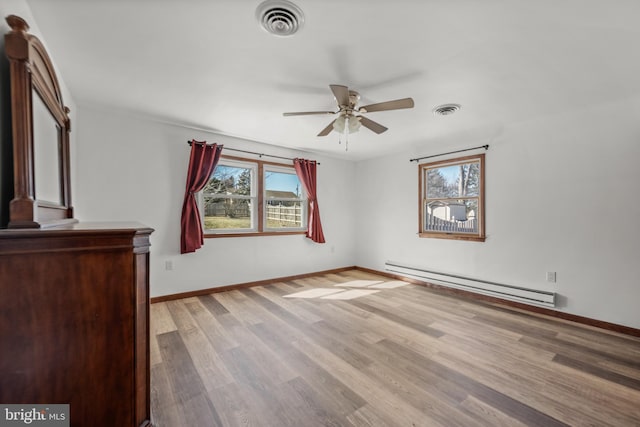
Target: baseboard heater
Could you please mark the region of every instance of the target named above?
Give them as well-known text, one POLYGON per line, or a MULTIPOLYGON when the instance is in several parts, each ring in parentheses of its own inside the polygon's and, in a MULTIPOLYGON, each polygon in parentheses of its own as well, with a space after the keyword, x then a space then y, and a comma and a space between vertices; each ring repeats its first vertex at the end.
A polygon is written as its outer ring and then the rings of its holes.
POLYGON ((553 292, 530 289, 517 286, 503 284, 446 273, 429 270, 406 265, 388 260, 385 264, 385 270, 402 276, 432 283, 444 286, 495 297, 534 305, 549 307, 555 307, 556 294, 553 292))

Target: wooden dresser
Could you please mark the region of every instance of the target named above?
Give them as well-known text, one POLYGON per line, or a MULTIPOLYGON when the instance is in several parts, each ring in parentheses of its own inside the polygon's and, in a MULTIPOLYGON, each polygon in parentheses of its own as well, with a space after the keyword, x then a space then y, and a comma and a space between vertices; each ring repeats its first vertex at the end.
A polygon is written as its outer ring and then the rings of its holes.
POLYGON ((78 223, 49 229, 0 230, 0 403, 70 404, 71 426, 111 427, 150 426, 149 380, 149 237, 153 230, 136 223, 78 223))

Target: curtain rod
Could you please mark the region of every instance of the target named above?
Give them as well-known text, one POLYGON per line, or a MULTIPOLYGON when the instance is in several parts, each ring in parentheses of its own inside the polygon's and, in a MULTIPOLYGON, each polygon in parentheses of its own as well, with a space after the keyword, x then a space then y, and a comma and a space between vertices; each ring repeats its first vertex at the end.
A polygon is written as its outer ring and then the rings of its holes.
POLYGON ((450 154, 474 150, 478 149, 483 148, 487 151, 489 147, 488 143, 487 145, 480 146, 471 148, 458 150, 439 154, 410 159, 410 162, 418 161, 429 158, 442 156, 450 154))
MULTIPOLYGON (((280 156, 272 155, 261 153, 244 150, 230 148, 225 146, 224 148, 225 152, 227 150, 245 153, 248 154, 258 155, 261 159, 264 155, 264 157, 268 157, 281 159, 294 161, 296 159, 292 158, 284 157, 280 156)), ((189 145, 193 145, 192 144, 193 141, 187 141, 189 145)), ((320 162, 316 162, 317 165, 320 165, 320 162)))

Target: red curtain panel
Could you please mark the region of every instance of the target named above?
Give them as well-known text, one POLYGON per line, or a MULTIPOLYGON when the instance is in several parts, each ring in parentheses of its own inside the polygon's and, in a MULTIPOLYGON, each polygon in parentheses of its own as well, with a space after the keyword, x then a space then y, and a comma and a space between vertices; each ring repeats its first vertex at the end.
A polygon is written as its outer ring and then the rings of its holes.
POLYGON ((309 200, 308 225, 306 236, 317 243, 325 243, 320 217, 320 213, 317 198, 317 189, 316 174, 317 162, 308 160, 295 158, 293 162, 297 175, 305 189, 309 200))
POLYGON ((204 234, 201 220, 196 198, 196 193, 202 190, 207 183, 220 158, 221 153, 223 146, 215 144, 207 145, 206 141, 200 142, 192 140, 190 157, 186 182, 186 188, 182 211, 181 224, 181 254, 194 252, 204 244, 204 234))

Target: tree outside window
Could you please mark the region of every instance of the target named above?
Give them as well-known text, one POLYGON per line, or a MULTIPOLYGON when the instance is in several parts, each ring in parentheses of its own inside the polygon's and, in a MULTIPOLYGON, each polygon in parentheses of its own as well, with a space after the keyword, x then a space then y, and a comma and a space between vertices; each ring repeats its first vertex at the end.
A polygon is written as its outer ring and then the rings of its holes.
POLYGON ((256 222, 253 217, 252 212, 256 204, 255 190, 251 179, 256 169, 253 165, 236 162, 225 162, 221 160, 212 175, 202 192, 204 199, 204 230, 231 230, 250 231, 255 229, 256 222))

